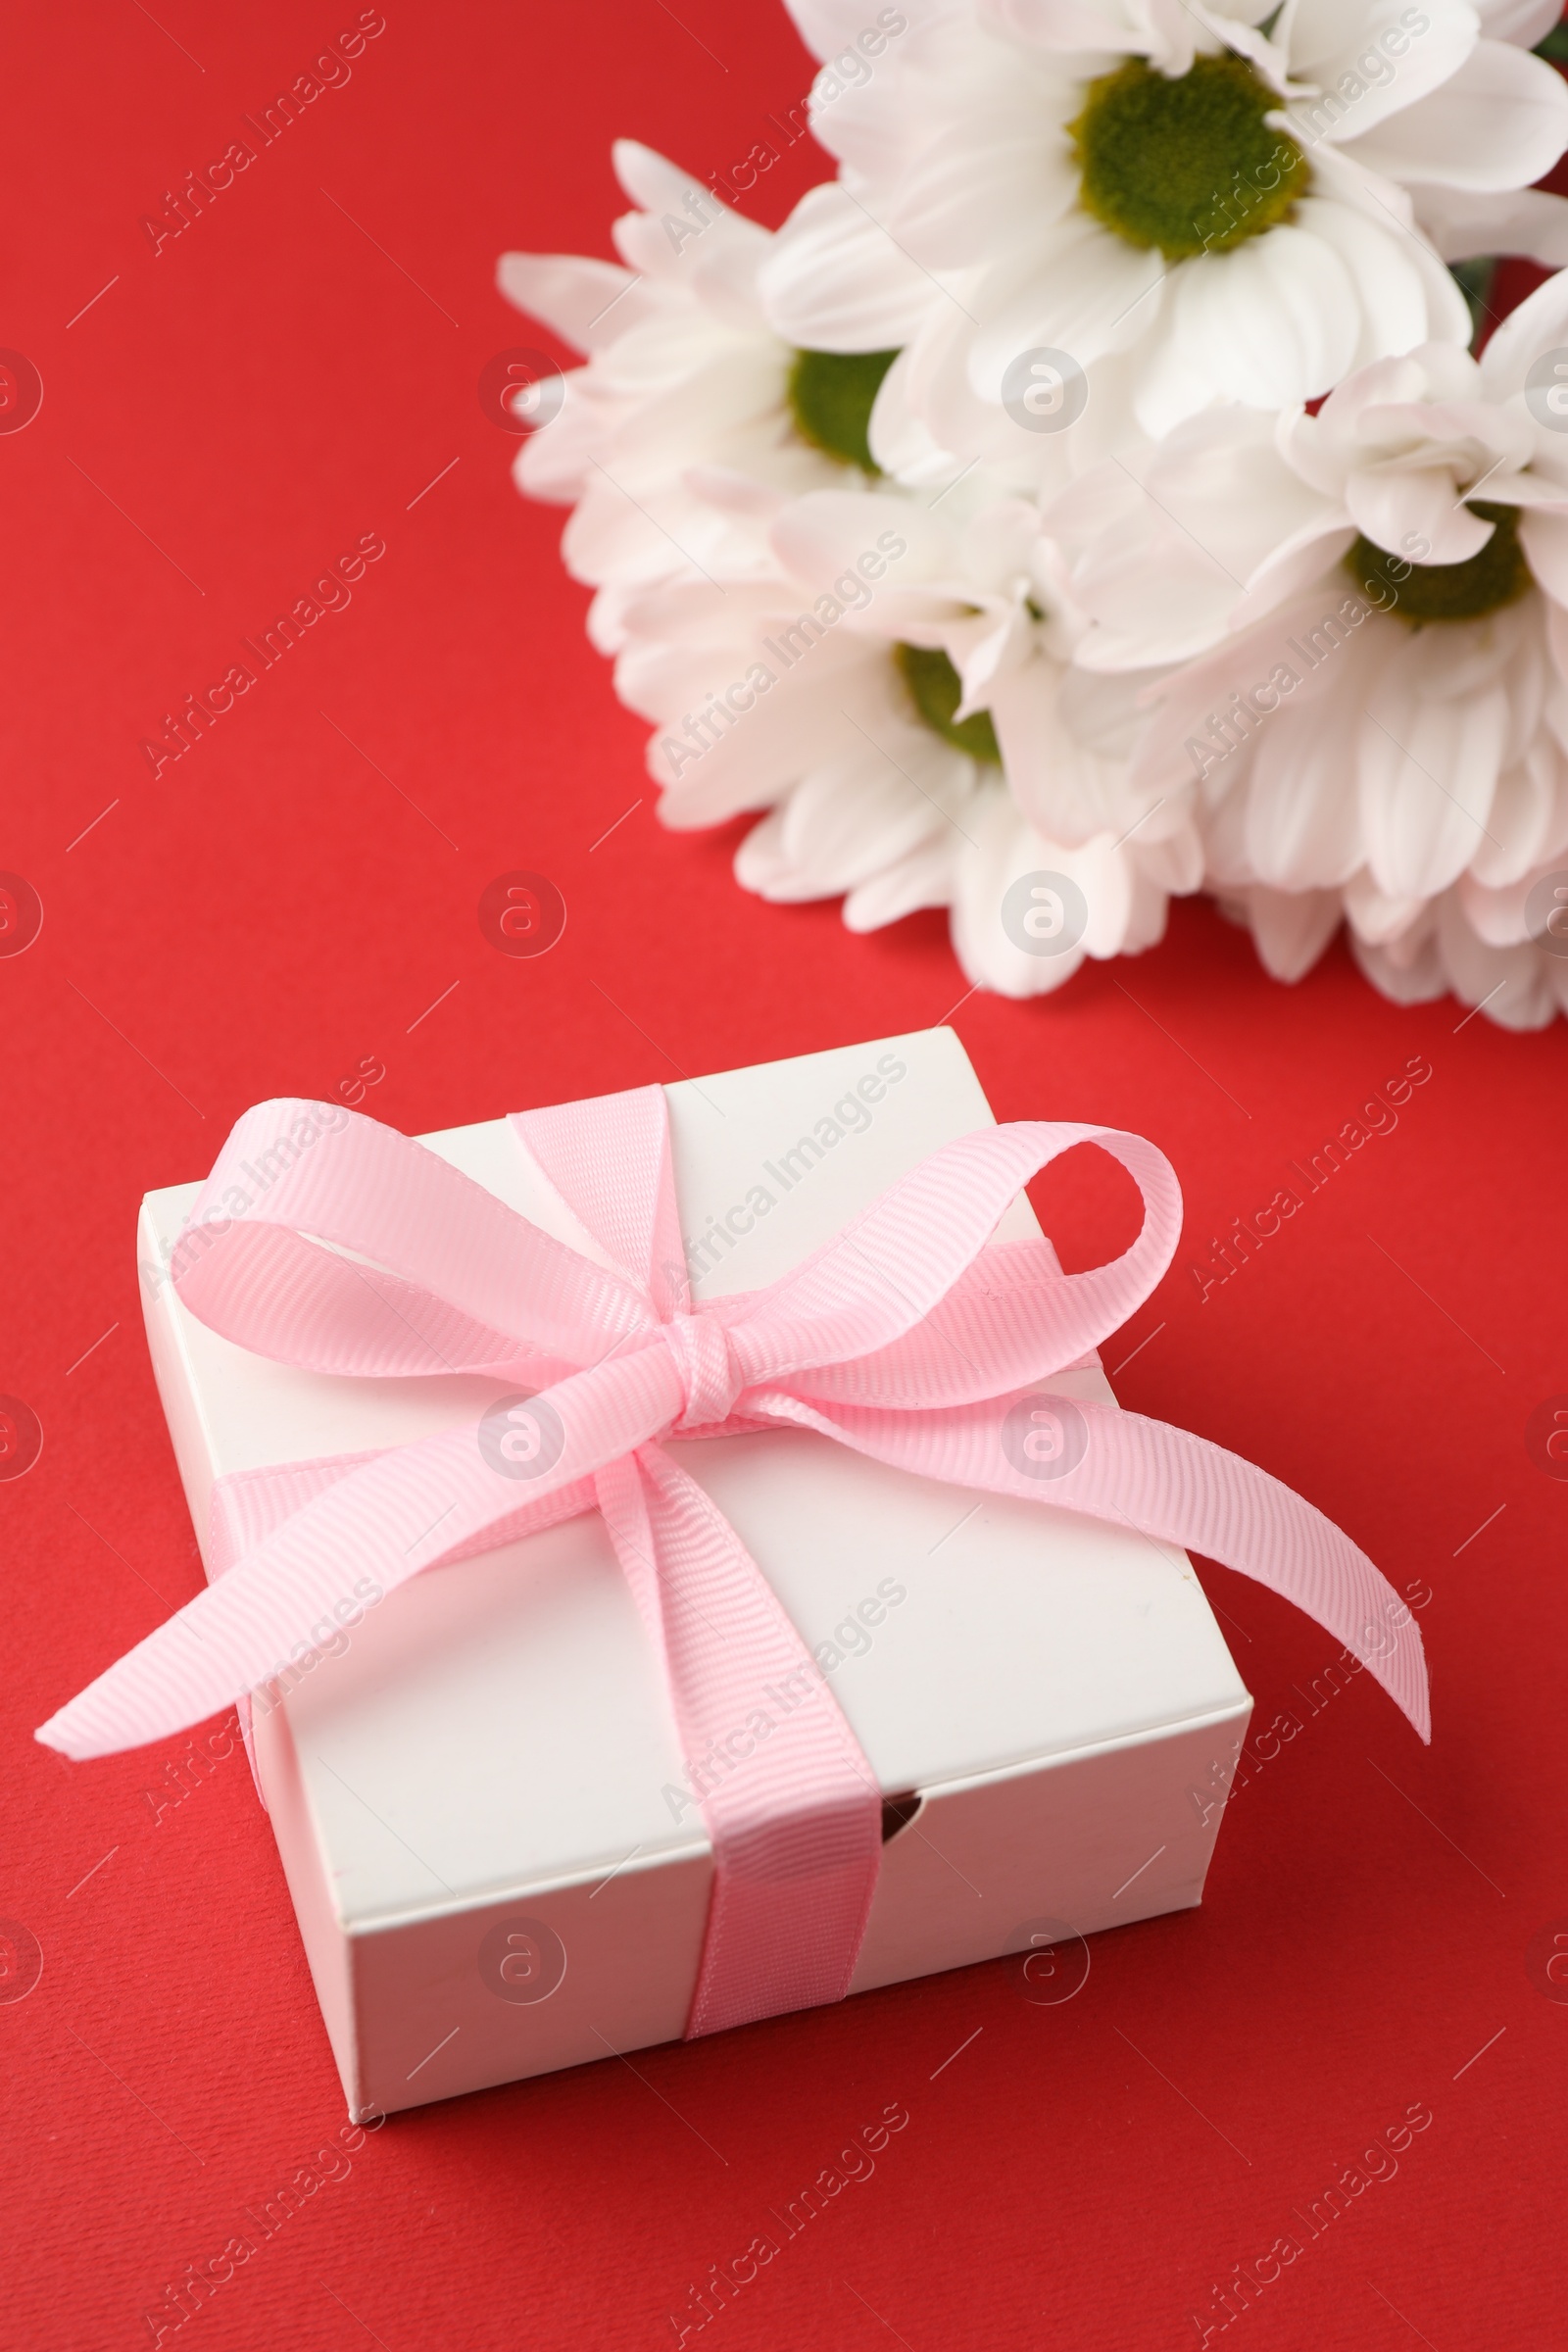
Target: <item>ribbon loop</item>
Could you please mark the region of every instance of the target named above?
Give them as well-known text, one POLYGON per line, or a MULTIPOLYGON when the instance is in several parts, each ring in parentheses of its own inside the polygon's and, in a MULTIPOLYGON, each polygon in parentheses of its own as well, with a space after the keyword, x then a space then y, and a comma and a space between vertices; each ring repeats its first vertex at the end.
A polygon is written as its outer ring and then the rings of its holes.
MULTIPOLYGON (((1103 1128, 1066 1123, 1020 1122, 979 1131, 938 1150, 815 1252, 766 1290, 725 1303, 738 1354, 753 1383, 809 1376, 802 1385, 870 1398, 878 1370, 906 1342, 923 1367, 924 1396, 902 1394, 903 1404, 948 1403, 960 1371, 944 1355, 933 1394, 930 1336, 956 1298, 995 1299, 994 1331, 1029 1329, 1027 1380, 1080 1359, 1147 1298, 1167 1268, 1181 1232, 1181 1194, 1169 1161, 1146 1139, 1103 1128), (1096 1144, 1129 1169, 1144 1199, 1145 1222, 1129 1250, 1105 1266, 1066 1277, 1045 1244, 1023 1245, 1040 1296, 1020 1300, 1022 1260, 1004 1262, 990 1241, 1004 1213, 1032 1176, 1078 1144, 1096 1144)), ((970 1364, 978 1395, 995 1396, 1003 1386, 988 1334, 979 1362, 970 1364)))

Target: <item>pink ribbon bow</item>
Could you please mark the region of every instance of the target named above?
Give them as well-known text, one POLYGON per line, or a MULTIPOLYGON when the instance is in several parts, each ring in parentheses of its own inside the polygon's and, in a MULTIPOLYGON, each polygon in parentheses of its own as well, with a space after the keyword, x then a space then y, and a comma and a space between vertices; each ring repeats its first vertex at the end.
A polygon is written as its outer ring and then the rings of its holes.
POLYGON ((270 1680, 367 1575, 387 1592, 420 1570, 464 1559, 595 1507, 602 1510, 669 1692, 684 1755, 702 1756, 792 1676, 813 1695, 701 1799, 715 1866, 689 2035, 843 1997, 854 1968, 880 1864, 880 1790, 858 1744, 792 1625, 732 1528, 659 1441, 786 1426, 807 1428, 909 1473, 1105 1518, 1240 1569, 1298 1603, 1352 1651, 1428 1739, 1428 1685, 1419 1632, 1376 1568, 1329 1520, 1262 1471, 1195 1436, 1110 1406, 1029 1392, 1085 1357, 1147 1298, 1167 1268, 1180 1232, 1180 1193, 1170 1164, 1147 1140, 1102 1127, 1027 1122, 982 1130, 938 1151, 812 1255, 766 1289, 693 1305, 687 1290, 662 1088, 514 1116, 515 1133, 618 1270, 608 1271, 547 1235, 416 1141, 338 1106, 280 1101, 253 1107, 235 1125, 177 1243, 171 1271, 183 1305, 240 1347, 321 1374, 387 1377, 477 1372, 515 1386, 478 1423, 377 1452, 220 1480, 214 1498, 214 1582, 41 1728, 39 1739, 78 1759, 172 1735, 270 1680), (1121 1259, 1064 1276, 1048 1242, 992 1242, 999 1219, 1032 1175, 1081 1142, 1095 1142, 1131 1171, 1146 1201, 1142 1232, 1121 1259))

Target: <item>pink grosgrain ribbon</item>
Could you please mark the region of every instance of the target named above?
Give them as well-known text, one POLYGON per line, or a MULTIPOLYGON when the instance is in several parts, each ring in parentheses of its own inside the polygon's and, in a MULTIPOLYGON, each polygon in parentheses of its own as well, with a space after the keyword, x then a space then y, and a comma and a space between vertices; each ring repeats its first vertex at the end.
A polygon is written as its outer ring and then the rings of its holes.
POLYGON ((548 1235, 416 1141, 340 1106, 280 1100, 252 1108, 235 1125, 177 1243, 171 1271, 183 1305, 238 1346, 317 1373, 381 1377, 483 1373, 528 1396, 504 1399, 479 1423, 384 1450, 221 1480, 213 1502, 218 1579, 43 1726, 38 1738, 75 1759, 115 1752, 172 1734, 229 1705, 276 1674, 293 1646, 319 1644, 356 1579, 384 1589, 596 1507, 603 1513, 667 1687, 684 1755, 702 1756, 795 1675, 813 1692, 701 1800, 715 1864, 690 2035, 842 1997, 850 1984, 880 1864, 880 1792, 865 1757, 792 1625, 733 1529, 659 1441, 789 1426, 809 1429, 906 1472, 1103 1518, 1224 1562, 1288 1596, 1343 1642, 1429 1738, 1427 1671, 1415 1622, 1370 1560, 1319 1512, 1267 1474, 1196 1436, 1100 1402, 1072 1400, 1081 1453, 1046 1480, 1016 1415, 1033 1386, 1079 1362, 1151 1295, 1180 1236, 1181 1197, 1170 1163, 1145 1139, 1097 1126, 1027 1122, 982 1130, 939 1150, 789 1274, 762 1290, 693 1304, 687 1289, 662 1088, 514 1116, 516 1135, 617 1269, 610 1272, 548 1235), (1085 1141, 1118 1158, 1141 1187, 1146 1217, 1132 1248, 1105 1267, 1067 1276, 1045 1241, 995 1243, 990 1236, 1030 1176, 1085 1141))

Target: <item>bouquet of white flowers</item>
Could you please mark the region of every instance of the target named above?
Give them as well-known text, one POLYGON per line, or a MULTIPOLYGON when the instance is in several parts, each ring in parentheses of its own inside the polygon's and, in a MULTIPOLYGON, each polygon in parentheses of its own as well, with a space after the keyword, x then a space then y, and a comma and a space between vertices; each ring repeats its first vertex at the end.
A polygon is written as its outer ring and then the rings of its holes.
POLYGON ((773 234, 645 147, 619 142, 615 170, 634 208, 613 226, 620 262, 509 254, 501 288, 588 359, 553 381, 542 362, 515 476, 525 493, 571 505, 564 559, 596 592, 589 624, 625 703, 654 723, 648 760, 674 827, 762 811, 736 858, 740 882, 775 901, 840 896, 854 930, 942 905, 968 979, 1020 998, 1059 986, 1085 957, 1136 953, 1161 938, 1169 896, 1205 889, 1250 929, 1269 972, 1298 978, 1344 922, 1367 977, 1403 1003, 1451 992, 1518 1029, 1568 1010, 1568 202, 1533 188, 1568 146, 1568 89, 1550 62, 1557 0, 790 0, 820 70, 809 122, 840 167, 773 234), (1558 270, 1471 356, 1493 260, 1503 253, 1558 270))

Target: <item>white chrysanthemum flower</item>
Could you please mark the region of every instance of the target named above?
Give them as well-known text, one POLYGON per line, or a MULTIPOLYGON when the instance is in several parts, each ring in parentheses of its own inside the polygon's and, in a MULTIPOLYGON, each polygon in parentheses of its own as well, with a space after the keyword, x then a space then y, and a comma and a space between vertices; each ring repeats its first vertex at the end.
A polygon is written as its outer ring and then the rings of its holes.
POLYGON ((1162 685, 1132 777, 1148 793, 1199 786, 1209 886, 1250 920, 1271 970, 1293 977, 1320 952, 1344 907, 1362 965, 1387 993, 1409 998, 1449 988, 1510 1026, 1536 1026, 1568 1001, 1568 270, 1504 321, 1480 363, 1445 344, 1378 363, 1333 393, 1315 417, 1296 410, 1270 430, 1241 410, 1195 418, 1142 465, 1142 487, 1121 467, 1083 485, 1063 503, 1069 528, 1102 501, 1074 585, 1092 618, 1077 658, 1107 669, 1193 657, 1162 685))
POLYGON ((768 532, 773 578, 658 585, 625 602, 617 685, 623 700, 657 723, 649 768, 664 788, 661 814, 680 828, 711 824, 746 809, 770 810, 737 855, 740 881, 776 901, 843 895, 851 928, 873 929, 920 906, 951 906, 956 948, 970 979, 1020 997, 1063 982, 1085 957, 1140 951, 1162 936, 1168 893, 1196 889, 1200 876, 1191 790, 1137 792, 1129 784, 1139 681, 1075 671, 1069 658, 1079 625, 1058 558, 1029 504, 972 494, 951 516, 871 487, 776 502, 768 532))
MULTIPOLYGON (((1044 445, 1035 418, 1020 415, 1015 370, 1036 354, 1065 354, 1088 373, 1110 368, 1109 396, 1155 436, 1216 400, 1272 410, 1320 397, 1356 368, 1430 341, 1468 342, 1465 303, 1421 222, 1425 210, 1448 252, 1492 250, 1502 227, 1549 249, 1568 214, 1555 198, 1517 199, 1568 145, 1568 91, 1549 65, 1524 52, 1553 22, 1557 0, 901 0, 909 24, 863 83, 820 110, 818 136, 842 161, 839 183, 811 191, 779 236, 760 277, 769 315, 783 335, 829 350, 904 346, 880 401, 873 448, 912 449, 921 432, 946 451, 1021 459, 1044 445)), ((807 38, 830 56, 860 0, 793 0, 807 38)))
POLYGON ((763 524, 781 497, 860 478, 876 470, 865 443, 866 419, 892 353, 846 356, 797 350, 771 329, 760 308, 756 284, 773 239, 647 147, 622 139, 613 149, 617 176, 638 209, 617 220, 612 234, 624 266, 571 256, 506 255, 497 268, 502 292, 591 358, 561 380, 559 410, 521 443, 514 470, 519 489, 536 498, 574 505, 562 549, 573 576, 599 589, 590 631, 603 652, 619 646, 619 606, 627 594, 661 580, 743 577, 770 568, 763 524))

